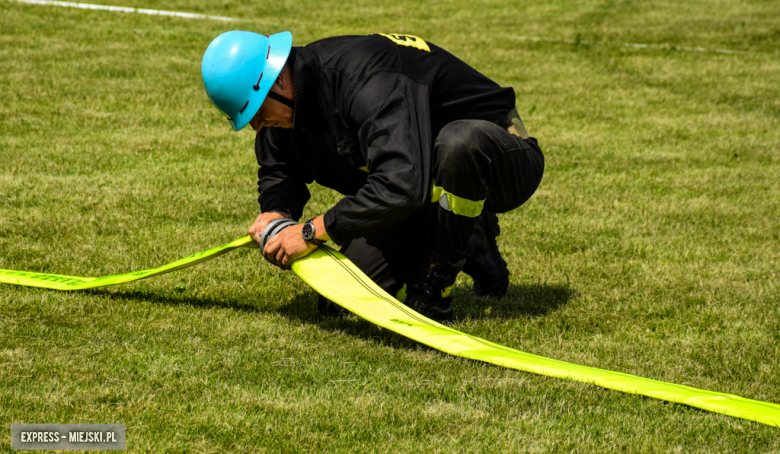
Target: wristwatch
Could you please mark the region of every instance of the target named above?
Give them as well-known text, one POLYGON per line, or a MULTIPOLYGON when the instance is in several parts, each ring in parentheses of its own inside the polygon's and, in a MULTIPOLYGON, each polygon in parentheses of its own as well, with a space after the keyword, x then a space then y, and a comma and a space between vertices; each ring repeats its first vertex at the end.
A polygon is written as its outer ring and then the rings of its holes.
POLYGON ((311 244, 318 246, 324 244, 326 241, 316 239, 316 232, 314 224, 312 218, 304 223, 302 231, 302 236, 304 240, 311 244))

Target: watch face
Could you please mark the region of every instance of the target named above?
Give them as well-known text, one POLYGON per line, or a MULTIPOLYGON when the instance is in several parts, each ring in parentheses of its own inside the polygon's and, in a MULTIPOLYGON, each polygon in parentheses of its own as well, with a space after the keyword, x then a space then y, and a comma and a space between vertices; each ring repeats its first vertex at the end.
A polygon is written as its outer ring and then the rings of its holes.
POLYGON ((308 241, 313 239, 314 232, 314 228, 311 222, 306 222, 303 227, 302 231, 302 235, 304 239, 308 241))

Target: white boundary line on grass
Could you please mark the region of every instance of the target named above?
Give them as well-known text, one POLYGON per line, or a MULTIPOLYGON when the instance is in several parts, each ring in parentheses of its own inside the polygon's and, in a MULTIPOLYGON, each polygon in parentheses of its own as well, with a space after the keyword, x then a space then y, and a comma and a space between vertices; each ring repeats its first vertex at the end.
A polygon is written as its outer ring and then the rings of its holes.
MULTIPOLYGON (((623 47, 644 48, 697 52, 746 55, 766 55, 766 52, 744 51, 738 50, 716 49, 712 49, 696 47, 684 47, 672 45, 646 44, 636 43, 617 43, 615 44, 623 47)), ((609 44, 601 41, 571 40, 565 40, 545 38, 521 36, 517 36, 515 39, 527 41, 575 44, 598 45, 609 44)))
POLYGON ((227 17, 215 16, 210 16, 199 14, 158 10, 136 8, 80 3, 65 2, 46 0, 10 0, 18 2, 41 5, 48 5, 96 10, 104 10, 118 12, 147 14, 152 15, 171 16, 195 19, 208 19, 224 21, 234 21, 235 19, 227 17))

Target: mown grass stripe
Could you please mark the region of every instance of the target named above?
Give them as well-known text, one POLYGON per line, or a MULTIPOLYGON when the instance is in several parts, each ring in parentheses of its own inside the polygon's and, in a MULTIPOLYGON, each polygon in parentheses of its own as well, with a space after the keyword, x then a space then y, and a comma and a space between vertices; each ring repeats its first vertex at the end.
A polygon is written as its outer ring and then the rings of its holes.
POLYGON ((65 2, 46 0, 11 0, 23 3, 67 7, 95 10, 100 10, 117 12, 134 13, 153 15, 171 16, 195 19, 207 19, 223 21, 234 21, 235 19, 229 17, 213 16, 191 13, 148 9, 125 7, 120 6, 100 5, 83 3, 65 2))
MULTIPOLYGON (((679 46, 668 44, 625 43, 614 43, 614 45, 625 47, 648 49, 675 50, 679 51, 713 53, 749 55, 749 54, 758 55, 769 55, 765 52, 722 49, 714 49, 698 47, 693 47, 679 46)), ((572 44, 597 45, 606 45, 611 43, 600 41, 558 39, 545 38, 539 37, 517 36, 515 39, 527 41, 572 44)))

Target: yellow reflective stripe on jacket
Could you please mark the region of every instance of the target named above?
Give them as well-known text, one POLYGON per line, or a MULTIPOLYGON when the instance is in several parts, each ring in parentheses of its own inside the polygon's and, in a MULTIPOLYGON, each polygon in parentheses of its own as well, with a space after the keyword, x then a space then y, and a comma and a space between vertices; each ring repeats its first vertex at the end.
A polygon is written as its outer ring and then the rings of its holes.
POLYGON ((415 48, 421 51, 430 52, 430 49, 427 43, 421 38, 417 36, 405 34, 392 34, 378 33, 378 35, 385 37, 389 39, 398 45, 403 46, 415 48))
POLYGON ((483 209, 485 200, 478 201, 474 201, 460 197, 448 192, 441 187, 437 186, 434 184, 432 188, 432 202, 439 202, 442 207, 458 215, 469 217, 476 217, 480 215, 483 209), (441 200, 446 197, 445 201, 441 200))

